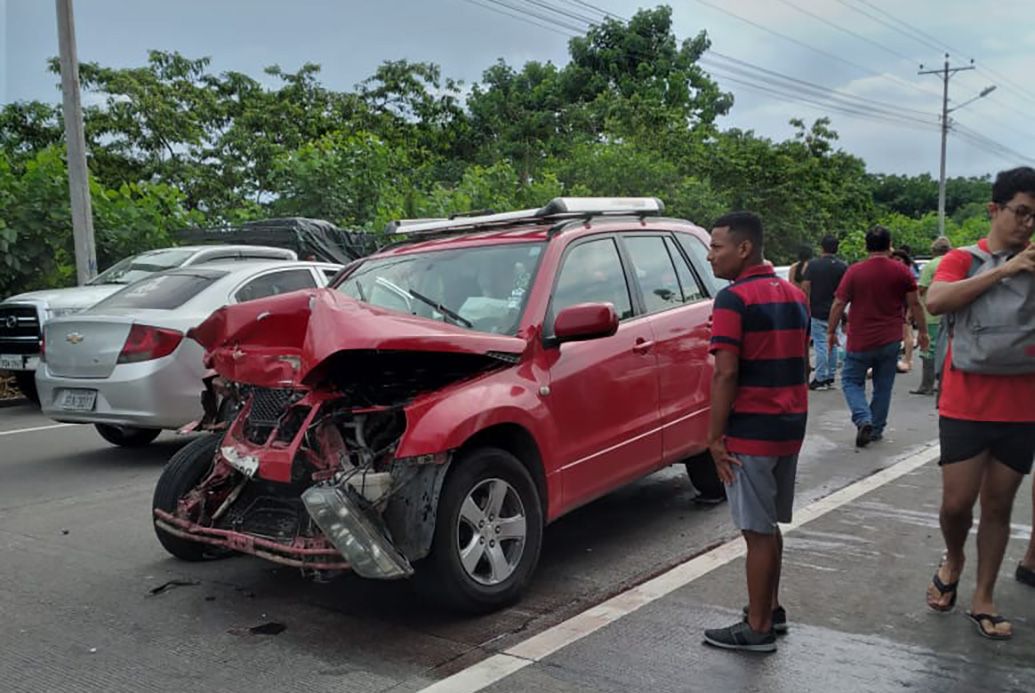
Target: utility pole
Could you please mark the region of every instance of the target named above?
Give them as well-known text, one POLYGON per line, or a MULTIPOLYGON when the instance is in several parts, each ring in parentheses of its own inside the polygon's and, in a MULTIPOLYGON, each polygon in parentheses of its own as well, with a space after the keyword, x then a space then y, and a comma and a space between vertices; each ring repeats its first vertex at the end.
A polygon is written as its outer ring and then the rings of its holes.
MULTIPOLYGON (((939 236, 944 235, 945 217, 946 158, 947 138, 949 127, 949 113, 959 107, 948 109, 948 91, 949 81, 952 76, 961 71, 974 70, 972 58, 969 66, 950 68, 949 54, 945 53, 944 68, 936 70, 923 70, 924 65, 920 65, 921 70, 917 73, 921 75, 930 74, 935 74, 940 76, 943 82, 943 105, 941 119, 941 147, 938 208, 938 230, 939 236)), ((981 96, 987 95, 990 90, 986 90, 981 96)))
POLYGON ((86 156, 85 138, 80 96, 80 88, 72 0, 56 0, 61 78, 62 76, 63 108, 67 149, 67 163, 78 283, 82 285, 95 276, 97 272, 96 254, 86 156))

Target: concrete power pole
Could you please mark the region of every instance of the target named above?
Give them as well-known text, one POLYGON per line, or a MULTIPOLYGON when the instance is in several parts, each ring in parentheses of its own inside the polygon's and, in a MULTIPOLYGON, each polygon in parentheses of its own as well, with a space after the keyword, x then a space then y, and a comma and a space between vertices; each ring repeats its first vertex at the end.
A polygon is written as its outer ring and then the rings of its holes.
POLYGON ((63 97, 63 112, 66 136, 69 185, 78 283, 82 285, 97 274, 97 266, 90 194, 89 190, 84 128, 80 98, 80 88, 72 0, 56 0, 60 63, 63 97))
POLYGON ((945 217, 946 158, 947 136, 949 127, 948 88, 950 77, 958 72, 976 69, 973 65, 962 67, 950 68, 949 54, 945 53, 944 68, 937 70, 922 70, 923 64, 918 74, 937 74, 943 79, 943 105, 941 119, 941 147, 938 210, 938 230, 939 236, 944 235, 945 217))

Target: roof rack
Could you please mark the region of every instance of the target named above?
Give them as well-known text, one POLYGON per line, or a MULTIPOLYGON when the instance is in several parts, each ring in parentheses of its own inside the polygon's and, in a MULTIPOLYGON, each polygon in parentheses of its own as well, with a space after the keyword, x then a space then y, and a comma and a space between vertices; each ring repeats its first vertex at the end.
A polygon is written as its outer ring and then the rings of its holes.
POLYGON ((434 235, 452 232, 460 232, 486 228, 501 227, 532 221, 574 218, 590 218, 595 216, 618 215, 653 216, 664 212, 664 204, 660 199, 652 197, 557 197, 541 208, 470 216, 453 215, 451 219, 416 219, 392 221, 385 227, 385 234, 413 236, 434 235))

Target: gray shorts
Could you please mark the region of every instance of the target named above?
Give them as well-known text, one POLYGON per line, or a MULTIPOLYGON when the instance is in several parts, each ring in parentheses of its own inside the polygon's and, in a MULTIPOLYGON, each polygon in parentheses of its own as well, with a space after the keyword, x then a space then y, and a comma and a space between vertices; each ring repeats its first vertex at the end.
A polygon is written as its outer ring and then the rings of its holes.
POLYGON ((753 456, 734 454, 742 462, 740 466, 733 465, 735 480, 727 489, 727 495, 734 523, 739 530, 767 534, 773 534, 779 522, 786 523, 791 521, 792 514, 797 462, 798 455, 781 457, 769 456, 753 456))

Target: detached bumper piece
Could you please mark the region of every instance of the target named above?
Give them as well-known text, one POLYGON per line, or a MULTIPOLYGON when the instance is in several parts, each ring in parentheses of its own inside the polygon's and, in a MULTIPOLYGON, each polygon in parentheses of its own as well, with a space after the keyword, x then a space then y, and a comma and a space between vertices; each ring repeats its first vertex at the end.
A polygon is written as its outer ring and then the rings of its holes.
POLYGON ((362 508, 350 491, 330 486, 314 486, 306 490, 301 497, 308 512, 330 542, 338 549, 355 572, 362 577, 377 579, 397 579, 411 576, 414 571, 407 559, 398 551, 376 522, 362 508))

